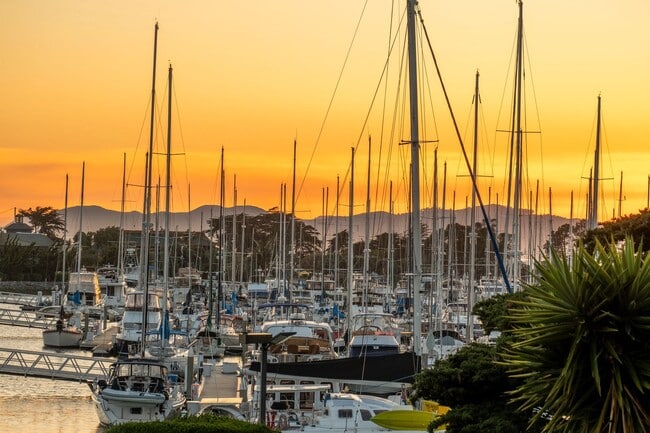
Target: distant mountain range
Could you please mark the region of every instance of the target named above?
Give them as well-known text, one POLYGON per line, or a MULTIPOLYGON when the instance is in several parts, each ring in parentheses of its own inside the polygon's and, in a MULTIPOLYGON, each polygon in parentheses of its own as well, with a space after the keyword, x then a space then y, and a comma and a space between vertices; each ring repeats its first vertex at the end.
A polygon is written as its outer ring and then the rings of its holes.
MULTIPOLYGON (((171 212, 170 217, 170 230, 185 231, 191 226, 193 231, 207 230, 207 222, 212 214, 213 219, 220 215, 220 207, 205 205, 188 212, 171 212)), ((353 234, 356 241, 364 238, 366 221, 370 222, 370 237, 390 231, 390 215, 386 211, 371 212, 367 219, 365 213, 353 215, 353 234)), ((120 225, 120 212, 96 206, 83 206, 83 232, 96 231, 101 228, 120 225)), ((526 244, 528 237, 524 234, 536 229, 543 240, 547 238, 552 226, 553 230, 569 222, 568 218, 547 215, 531 216, 525 215, 519 218, 519 222, 522 229, 522 245, 526 244)), ((471 209, 467 208, 454 211, 444 211, 445 226, 451 221, 464 226, 470 226, 471 209)), ((348 216, 339 216, 337 225, 336 217, 331 216, 327 217, 327 236, 331 237, 335 232, 348 230, 348 216)), ((506 217, 506 207, 491 205, 485 208, 490 219, 497 221, 499 231, 503 231, 506 217)), ((142 226, 142 213, 135 211, 124 213, 124 228, 128 230, 140 230, 142 226)), ((67 224, 69 237, 78 231, 80 208, 77 206, 68 208, 68 219, 67 224)), ((267 211, 255 206, 238 207, 224 207, 223 212, 224 216, 231 216, 235 210, 238 215, 245 211, 247 215, 254 216, 267 211)), ((395 233, 406 233, 409 226, 409 214, 395 214, 392 219, 395 233)), ((430 233, 433 222, 432 208, 421 210, 421 220, 430 233)), ((320 216, 313 219, 300 219, 305 223, 314 227, 319 233, 323 232, 325 219, 320 216)), ((152 224, 162 226, 164 222, 162 213, 157 219, 154 213, 151 219, 152 224)), ((476 208, 476 223, 483 223, 483 217, 480 208, 476 208)))

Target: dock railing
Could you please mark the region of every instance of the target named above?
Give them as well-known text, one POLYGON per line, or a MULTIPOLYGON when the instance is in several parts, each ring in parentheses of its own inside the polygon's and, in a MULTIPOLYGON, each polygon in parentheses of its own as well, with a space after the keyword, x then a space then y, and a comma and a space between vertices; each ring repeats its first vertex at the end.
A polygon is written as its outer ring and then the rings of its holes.
POLYGON ((52 352, 45 352, 0 348, 0 374, 7 374, 50 379, 83 382, 90 380, 108 378, 109 366, 116 360, 109 358, 101 358, 52 352))

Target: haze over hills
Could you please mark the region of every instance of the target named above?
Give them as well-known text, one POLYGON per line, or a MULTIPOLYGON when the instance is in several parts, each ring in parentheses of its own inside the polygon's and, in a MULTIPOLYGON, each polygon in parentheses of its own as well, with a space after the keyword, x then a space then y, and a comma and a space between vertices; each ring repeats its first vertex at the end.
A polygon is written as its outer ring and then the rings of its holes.
MULTIPOLYGON (((190 226, 193 231, 207 230, 207 222, 211 216, 217 218, 220 214, 219 206, 204 205, 189 212, 171 212, 170 217, 170 231, 186 231, 190 226)), ((529 217, 527 214, 519 218, 522 229, 522 245, 525 250, 528 237, 526 233, 535 230, 542 239, 547 239, 552 227, 553 231, 570 221, 566 218, 549 214, 529 217)), ((94 232, 101 228, 112 226, 120 227, 120 211, 109 210, 98 206, 83 206, 83 232, 94 232)), ((349 224, 347 216, 338 216, 338 223, 335 217, 329 215, 326 220, 322 216, 314 219, 306 219, 302 220, 322 234, 325 229, 328 238, 332 237, 336 231, 347 231, 349 224)), ((390 216, 387 212, 378 211, 370 213, 367 219, 370 223, 369 232, 371 237, 390 231, 390 216)), ((470 226, 471 210, 467 208, 454 211, 445 211, 443 221, 446 226, 451 221, 463 226, 470 226)), ((491 205, 485 208, 490 220, 496 220, 499 232, 503 231, 506 217, 506 207, 491 205)), ((355 241, 362 240, 365 234, 366 213, 361 213, 353 216, 352 230, 355 241)), ((142 226, 142 213, 135 211, 124 213, 124 228, 128 230, 140 230, 142 226)), ((79 229, 79 209, 77 205, 68 209, 67 219, 68 236, 73 236, 79 229)), ((395 233, 406 234, 409 224, 409 214, 395 214, 392 219, 395 233)), ((433 213, 431 208, 421 210, 421 221, 426 227, 422 237, 429 236, 433 223, 433 213)), ((224 217, 232 216, 235 211, 239 216, 244 210, 243 206, 223 208, 224 217)), ((247 205, 245 209, 246 215, 254 216, 267 211, 261 208, 247 205)), ((163 214, 158 216, 154 213, 151 218, 151 223, 160 227, 164 224, 163 214)), ((483 224, 483 217, 479 207, 474 217, 477 224, 483 224)))

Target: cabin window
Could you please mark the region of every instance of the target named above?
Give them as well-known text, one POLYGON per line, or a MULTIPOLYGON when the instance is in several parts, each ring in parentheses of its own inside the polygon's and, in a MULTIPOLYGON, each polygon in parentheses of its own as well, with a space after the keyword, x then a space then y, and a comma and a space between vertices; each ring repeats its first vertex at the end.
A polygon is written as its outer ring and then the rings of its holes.
POLYGON ((365 409, 360 409, 361 417, 363 421, 369 421, 372 417, 373 416, 371 412, 369 410, 365 409))
POLYGON ((352 409, 339 409, 338 412, 338 417, 341 418, 351 418, 353 417, 353 413, 352 409))
POLYGON ((301 392, 300 395, 300 408, 303 409, 312 409, 314 404, 314 393, 308 392, 301 392))
POLYGON ((285 402, 287 405, 287 407, 294 408, 294 403, 295 405, 294 398, 294 393, 280 393, 279 396, 280 396, 280 400, 281 402, 285 402))
POLYGON ((140 407, 134 407, 130 408, 130 413, 133 415, 141 415, 142 413, 142 408, 140 407))

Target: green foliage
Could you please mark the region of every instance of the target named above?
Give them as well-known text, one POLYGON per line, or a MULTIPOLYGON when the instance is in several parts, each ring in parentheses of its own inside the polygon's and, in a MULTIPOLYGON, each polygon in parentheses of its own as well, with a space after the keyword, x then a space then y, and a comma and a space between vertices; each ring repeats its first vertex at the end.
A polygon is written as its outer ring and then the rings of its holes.
POLYGON ((585 220, 578 220, 571 225, 569 224, 564 224, 552 231, 550 238, 550 245, 548 240, 544 243, 543 250, 548 251, 551 249, 561 252, 567 252, 573 250, 575 247, 575 238, 584 236, 586 223, 585 220))
POLYGON ((0 279, 12 281, 52 281, 56 274, 57 268, 57 264, 60 254, 56 245, 49 248, 37 247, 33 244, 24 246, 14 237, 9 236, 4 243, 0 243, 0 279))
POLYGON ((133 422, 107 428, 104 433, 213 433, 268 433, 272 431, 266 427, 259 424, 255 424, 226 417, 215 416, 210 414, 206 414, 194 417, 180 417, 161 422, 133 422))
POLYGON ((31 224, 35 232, 44 234, 54 241, 60 238, 58 234, 63 232, 65 225, 62 218, 55 209, 49 206, 45 207, 38 206, 34 209, 30 208, 26 209, 19 209, 18 214, 29 218, 31 224))
POLYGON ((511 294, 506 294, 493 296, 485 300, 476 303, 473 308, 472 312, 480 318, 485 333, 488 334, 494 330, 506 331, 510 329, 509 311, 516 306, 516 301, 524 300, 526 296, 524 292, 516 292, 511 294))
POLYGON ((509 402, 508 394, 515 386, 516 382, 507 376, 506 368, 498 362, 499 356, 496 347, 479 344, 471 344, 464 347, 455 354, 445 359, 439 360, 432 369, 424 370, 416 376, 412 399, 422 398, 436 401, 441 404, 453 408, 448 413, 434 421, 431 427, 436 427, 446 424, 448 433, 486 433, 519 432, 524 430, 530 417, 525 415, 509 402))
POLYGON ((583 244, 588 251, 595 251, 596 243, 607 244, 613 241, 622 241, 630 237, 638 247, 643 251, 648 251, 650 248, 650 242, 643 242, 650 239, 650 209, 643 209, 639 214, 623 216, 603 223, 597 228, 586 233, 583 238, 583 244))
POLYGON ((570 259, 554 251, 544 262, 537 263, 536 282, 526 288, 527 300, 516 301, 520 307, 512 311, 514 341, 505 349, 504 356, 510 375, 523 381, 514 394, 523 412, 539 408, 553 415, 545 431, 562 432, 619 432, 631 433, 647 431, 650 425, 650 257, 640 250, 635 250, 634 242, 628 236, 619 252, 615 243, 606 247, 596 240, 593 254, 580 245, 570 259))

